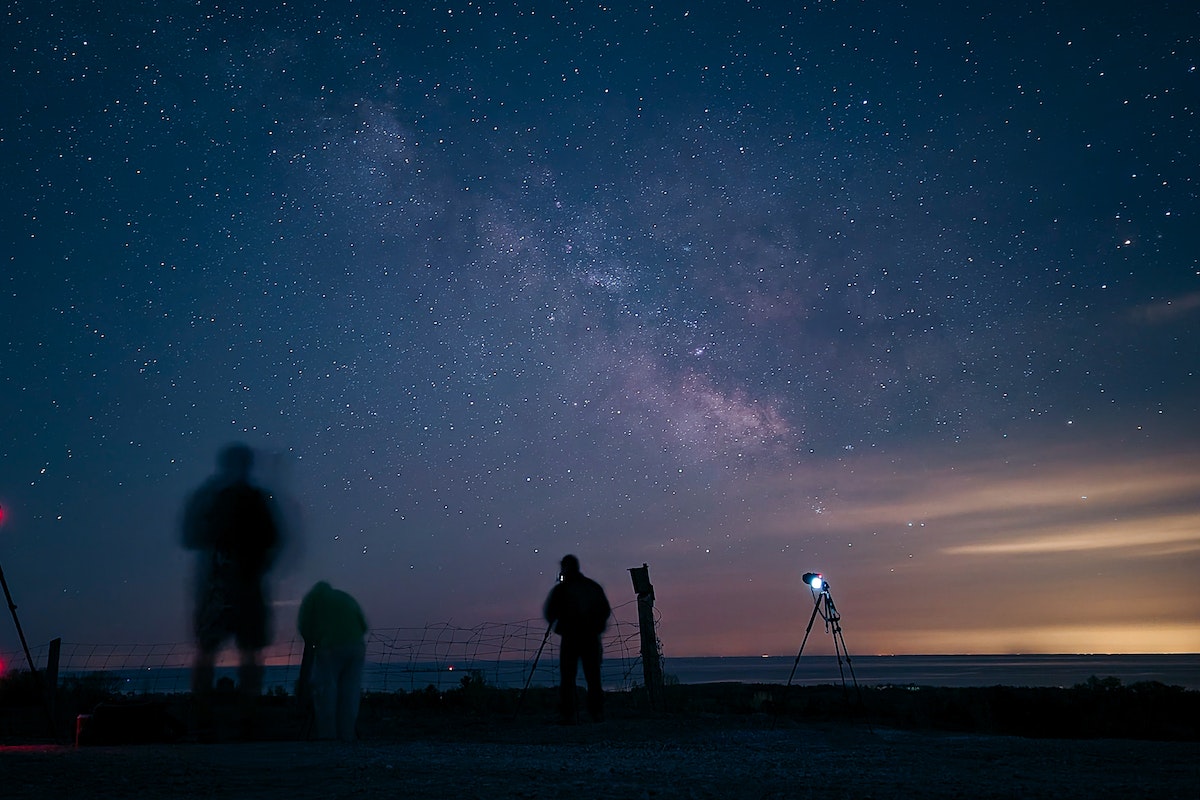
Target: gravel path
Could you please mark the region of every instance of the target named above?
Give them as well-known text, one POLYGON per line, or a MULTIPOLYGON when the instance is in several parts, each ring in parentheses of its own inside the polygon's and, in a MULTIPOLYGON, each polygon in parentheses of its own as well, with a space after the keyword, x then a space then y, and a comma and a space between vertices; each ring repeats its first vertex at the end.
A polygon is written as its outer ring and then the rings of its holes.
POLYGON ((1109 740, 1048 740, 903 731, 843 723, 773 726, 769 718, 680 719, 665 723, 622 721, 565 728, 541 723, 484 723, 456 731, 408 731, 406 737, 347 745, 289 741, 75 748, 34 746, 0 747, 0 794, 7 800, 30 798, 137 798, 371 798, 720 798, 1011 798, 1196 800, 1200 795, 1200 743, 1109 740))

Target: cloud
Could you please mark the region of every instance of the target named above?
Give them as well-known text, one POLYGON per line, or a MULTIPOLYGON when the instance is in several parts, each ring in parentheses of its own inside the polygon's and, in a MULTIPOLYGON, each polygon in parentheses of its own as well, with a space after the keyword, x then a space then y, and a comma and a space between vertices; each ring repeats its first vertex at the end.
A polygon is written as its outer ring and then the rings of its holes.
POLYGON ((1097 452, 1086 446, 1021 453, 987 452, 966 462, 949 454, 865 459, 791 480, 793 487, 807 487, 810 497, 795 497, 791 508, 782 508, 771 526, 782 535, 817 523, 824 534, 861 535, 866 532, 919 528, 947 554, 1046 553, 1098 549, 1149 547, 1153 553, 1200 548, 1200 512, 1193 501, 1200 495, 1200 463, 1191 453, 1136 457, 1129 453, 1097 452))
POLYGON ((1200 292, 1194 292, 1163 300, 1137 306, 1131 310, 1130 317, 1136 322, 1153 325, 1167 323, 1191 314, 1200 309, 1200 292))
POLYGON ((1103 526, 1090 525, 1084 530, 1057 533, 1052 530, 1043 530, 1040 535, 1012 540, 994 540, 944 548, 942 552, 948 555, 1043 555, 1091 550, 1129 550, 1125 557, 1138 557, 1165 556, 1200 551, 1200 513, 1137 520, 1133 522, 1116 522, 1103 526))

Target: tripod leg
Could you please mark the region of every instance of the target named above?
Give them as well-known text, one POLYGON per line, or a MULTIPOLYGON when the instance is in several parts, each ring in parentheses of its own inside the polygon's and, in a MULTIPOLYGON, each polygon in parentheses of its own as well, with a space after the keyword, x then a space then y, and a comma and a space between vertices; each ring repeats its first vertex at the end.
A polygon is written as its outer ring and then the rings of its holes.
POLYGON ((514 712, 514 718, 519 712, 521 704, 527 690, 533 678, 540 657, 552 631, 553 627, 553 622, 547 628, 534 660, 528 677, 521 692, 518 696, 514 712))
POLYGON ((2 569, 0 567, 0 583, 10 612, 31 673, 42 697, 43 705, 49 726, 50 733, 57 739, 58 734, 50 702, 50 693, 53 688, 45 685, 45 676, 36 667, 17 614, 17 606, 14 602, 2 569))
MULTIPOLYGON (((845 657, 846 665, 851 677, 860 705, 862 704, 862 694, 853 669, 851 657, 847 650, 839 624, 835 632, 835 649, 840 641, 841 652, 845 657)), ((843 688, 845 691, 845 683, 843 677, 843 688)), ((840 667, 840 657, 839 659, 839 669, 840 667)))
MULTIPOLYGON (((840 626, 835 620, 832 630, 832 636, 835 647, 835 653, 837 660, 839 670, 839 674, 844 696, 847 692, 847 689, 843 667, 844 642, 840 642, 840 626)), ((849 656, 845 653, 847 665, 849 661, 849 656)))
POLYGON ((785 687, 785 692, 784 699, 776 709, 772 722, 772 728, 773 728, 784 703, 786 702, 786 692, 790 687, 806 644, 819 611, 821 597, 818 596, 814 605, 812 613, 806 627, 804 636, 797 654, 793 663, 792 669, 785 687))
POLYGON ((788 680, 786 686, 790 687, 800 659, 814 623, 816 617, 819 611, 821 597, 818 596, 806 628, 805 634, 796 657, 788 680))
MULTIPOLYGON (((838 654, 839 671, 841 674, 841 660, 843 655, 855 689, 860 711, 865 712, 865 705, 862 694, 861 688, 858 683, 853 669, 852 660, 845 643, 840 623, 840 616, 830 602, 830 608, 833 618, 832 632, 835 646, 835 650, 838 654)), ((844 676, 842 674, 842 683, 844 698, 847 694, 844 676)), ((870 730, 870 721, 866 722, 870 730)))

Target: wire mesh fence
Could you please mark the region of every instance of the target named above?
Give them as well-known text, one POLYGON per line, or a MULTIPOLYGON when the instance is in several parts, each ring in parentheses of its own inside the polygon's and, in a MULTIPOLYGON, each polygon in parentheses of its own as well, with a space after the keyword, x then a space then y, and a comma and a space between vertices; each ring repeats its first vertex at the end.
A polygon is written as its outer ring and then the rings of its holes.
MULTIPOLYGON (((367 636, 363 689, 369 692, 419 691, 431 686, 439 690, 460 687, 465 679, 505 689, 558 684, 558 636, 550 635, 545 622, 538 618, 506 623, 482 623, 468 628, 440 622, 417 627, 374 629, 367 636)), ((115 690, 129 694, 170 694, 190 691, 195 646, 191 643, 143 644, 97 644, 60 642, 59 682, 83 679, 109 681, 115 690)), ((635 601, 616 607, 604 637, 603 683, 607 689, 627 690, 641 683, 640 635, 635 601)), ((264 690, 270 693, 292 693, 299 675, 304 641, 295 637, 273 643, 261 653, 264 690)), ((218 657, 217 680, 237 680, 237 652, 230 646, 218 657)), ((0 652, 0 664, 12 669, 28 668, 23 652, 0 652)), ((37 669, 46 668, 50 644, 30 647, 37 669)))

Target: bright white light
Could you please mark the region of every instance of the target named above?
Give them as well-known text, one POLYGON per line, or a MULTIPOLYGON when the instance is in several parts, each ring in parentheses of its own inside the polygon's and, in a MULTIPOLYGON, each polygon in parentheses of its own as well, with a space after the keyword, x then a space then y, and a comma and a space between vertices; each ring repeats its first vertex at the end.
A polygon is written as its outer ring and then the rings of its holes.
POLYGON ((819 575, 814 575, 810 581, 810 585, 813 589, 817 591, 821 591, 823 584, 823 578, 819 575))

